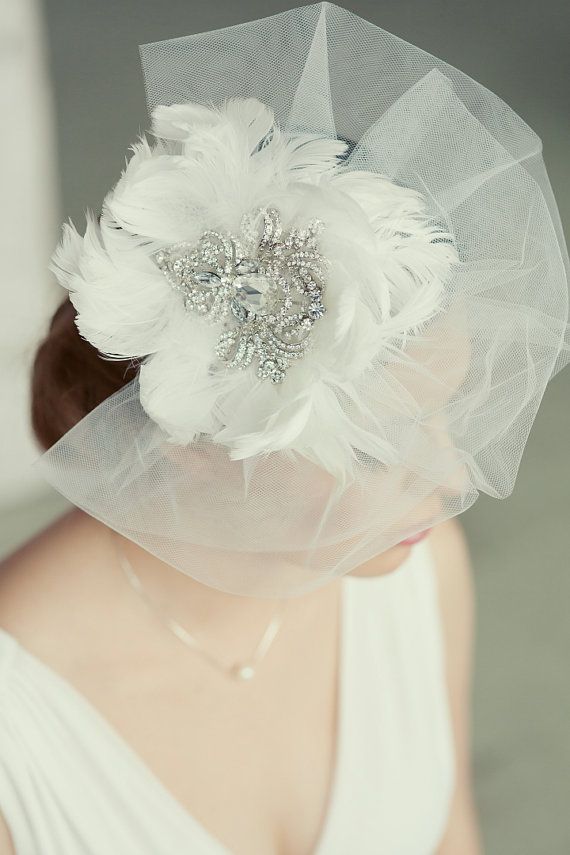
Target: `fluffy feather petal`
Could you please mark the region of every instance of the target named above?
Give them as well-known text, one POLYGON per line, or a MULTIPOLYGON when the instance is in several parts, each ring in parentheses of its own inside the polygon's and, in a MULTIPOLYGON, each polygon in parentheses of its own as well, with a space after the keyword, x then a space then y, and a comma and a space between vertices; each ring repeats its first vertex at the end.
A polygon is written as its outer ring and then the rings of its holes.
POLYGON ((107 356, 141 358, 140 389, 142 406, 174 442, 186 444, 203 432, 228 448, 232 459, 251 459, 276 450, 302 454, 330 472, 340 481, 351 475, 357 447, 383 461, 395 460, 398 454, 384 428, 385 414, 398 403, 412 419, 419 408, 409 389, 399 389, 389 365, 405 358, 406 345, 440 311, 444 285, 458 259, 452 235, 429 217, 423 195, 374 172, 347 170, 345 141, 308 134, 289 137, 277 126, 272 109, 255 98, 230 98, 214 109, 200 104, 179 104, 155 108, 152 128, 158 139, 152 146, 144 137, 131 147, 132 155, 114 189, 105 197, 100 226, 89 214, 84 238, 69 224, 51 264, 77 309, 79 331, 107 356), (277 206, 285 224, 303 224, 318 216, 325 224, 319 247, 330 263, 323 300, 328 311, 314 328, 311 349, 289 368, 287 379, 279 388, 257 378, 254 365, 246 370, 228 369, 214 354, 221 327, 185 311, 180 294, 172 289, 150 256, 156 249, 184 241, 194 243, 206 229, 221 229, 236 233, 244 213, 259 205, 277 206), (375 377, 376 396, 371 394, 371 371, 375 377))

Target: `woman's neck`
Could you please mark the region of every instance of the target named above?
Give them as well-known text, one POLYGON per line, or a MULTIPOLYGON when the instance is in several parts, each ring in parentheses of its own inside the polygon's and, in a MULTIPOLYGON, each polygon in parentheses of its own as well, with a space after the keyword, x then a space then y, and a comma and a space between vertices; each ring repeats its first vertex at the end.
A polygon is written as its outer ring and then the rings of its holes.
POLYGON ((122 570, 120 556, 124 556, 138 577, 148 599, 155 604, 160 613, 176 621, 205 644, 213 654, 212 646, 226 652, 233 642, 254 647, 279 606, 283 606, 283 620, 291 621, 309 616, 322 600, 323 588, 300 596, 287 599, 285 603, 275 598, 242 596, 226 592, 204 584, 166 563, 133 542, 95 520, 89 517, 88 524, 99 528, 106 541, 105 547, 109 556, 109 573, 116 575, 117 585, 128 585, 126 577, 122 570))

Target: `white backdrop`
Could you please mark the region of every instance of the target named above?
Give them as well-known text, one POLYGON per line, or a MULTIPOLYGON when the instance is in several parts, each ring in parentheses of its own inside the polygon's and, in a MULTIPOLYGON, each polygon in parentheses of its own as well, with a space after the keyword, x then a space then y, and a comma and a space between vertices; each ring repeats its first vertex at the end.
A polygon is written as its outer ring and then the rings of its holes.
POLYGON ((0 503, 0 513, 9 507, 32 500, 49 490, 31 470, 30 463, 38 454, 29 425, 29 370, 34 351, 54 307, 61 299, 61 293, 47 270, 47 263, 58 236, 60 216, 56 190, 52 97, 44 52, 43 24, 36 0, 4 0, 0 17, 0 112, 2 116, 2 133, 0 137, 0 154, 2 195, 0 233, 2 268, 0 291, 0 503))

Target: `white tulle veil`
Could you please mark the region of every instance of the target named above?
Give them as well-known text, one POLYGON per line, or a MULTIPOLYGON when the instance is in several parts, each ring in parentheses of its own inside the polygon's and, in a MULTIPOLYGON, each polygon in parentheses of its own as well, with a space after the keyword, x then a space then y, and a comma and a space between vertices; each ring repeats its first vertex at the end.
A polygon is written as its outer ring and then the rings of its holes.
POLYGON ((538 136, 505 102, 462 72, 333 3, 316 3, 236 26, 140 46, 153 137, 138 140, 121 178, 105 199, 100 220, 89 213, 84 237, 67 224, 52 266, 76 308, 78 329, 106 358, 131 359, 141 364, 137 378, 97 407, 40 457, 36 464, 43 476, 72 502, 165 561, 204 583, 235 594, 272 597, 297 596, 349 571, 408 536, 468 509, 481 491, 501 499, 512 491, 524 446, 548 381, 569 362, 568 255, 538 136))

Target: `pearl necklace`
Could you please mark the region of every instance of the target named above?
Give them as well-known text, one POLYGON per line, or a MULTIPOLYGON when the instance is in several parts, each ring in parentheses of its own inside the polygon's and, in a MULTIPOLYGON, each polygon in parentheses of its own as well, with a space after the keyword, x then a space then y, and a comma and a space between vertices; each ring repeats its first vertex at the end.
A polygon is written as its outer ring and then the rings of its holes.
POLYGON ((142 584, 131 563, 117 545, 119 563, 130 585, 146 604, 162 621, 165 626, 185 645, 204 656, 211 664, 226 675, 233 679, 241 682, 253 679, 257 672, 258 665, 267 652, 277 633, 282 621, 282 613, 286 600, 280 600, 275 613, 249 660, 235 663, 229 667, 225 665, 202 648, 198 640, 176 621, 170 617, 163 614, 161 609, 153 602, 142 584))

